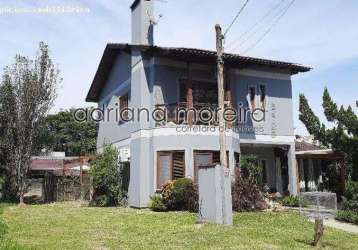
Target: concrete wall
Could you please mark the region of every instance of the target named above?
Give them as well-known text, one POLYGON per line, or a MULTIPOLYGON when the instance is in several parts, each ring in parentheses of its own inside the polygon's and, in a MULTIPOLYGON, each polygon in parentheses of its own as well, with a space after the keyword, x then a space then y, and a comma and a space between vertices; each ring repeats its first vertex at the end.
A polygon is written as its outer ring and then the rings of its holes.
POLYGON ((231 182, 230 176, 225 174, 222 166, 216 165, 215 167, 211 167, 199 168, 198 191, 199 189, 199 222, 207 222, 219 224, 229 225, 233 225, 232 205, 231 182))

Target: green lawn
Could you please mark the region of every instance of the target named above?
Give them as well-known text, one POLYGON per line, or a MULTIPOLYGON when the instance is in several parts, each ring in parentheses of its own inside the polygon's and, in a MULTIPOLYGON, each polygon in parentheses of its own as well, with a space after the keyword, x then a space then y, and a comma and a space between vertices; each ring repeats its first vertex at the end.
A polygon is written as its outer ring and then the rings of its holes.
MULTIPOLYGON (((6 205, 0 219, 0 248, 7 249, 11 248, 16 249, 114 249, 182 249, 186 248, 203 249, 308 249, 312 248, 309 243, 313 235, 313 225, 298 214, 291 212, 263 213, 248 213, 234 214, 234 226, 230 227, 211 225, 205 225, 202 229, 195 226, 196 214, 186 213, 156 213, 146 210, 139 210, 120 208, 95 208, 81 207, 76 203, 55 203, 57 204, 28 206, 23 208, 6 205)), ((333 229, 326 229, 324 237, 324 249, 358 249, 358 236, 333 229)))

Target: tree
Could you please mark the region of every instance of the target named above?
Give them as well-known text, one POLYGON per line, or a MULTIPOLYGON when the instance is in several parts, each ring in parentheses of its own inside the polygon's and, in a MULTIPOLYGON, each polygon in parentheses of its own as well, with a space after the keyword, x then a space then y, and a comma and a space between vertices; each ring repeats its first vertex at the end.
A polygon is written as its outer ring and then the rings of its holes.
MULTIPOLYGON (((339 109, 336 103, 332 99, 326 87, 323 94, 323 105, 324 113, 328 121, 334 124, 333 128, 329 129, 324 125, 314 113, 310 107, 306 98, 303 94, 300 94, 300 99, 299 112, 300 110, 299 118, 305 125, 309 133, 313 135, 315 139, 321 142, 324 146, 331 147, 332 149, 344 154, 346 163, 350 171, 351 180, 358 181, 358 118, 350 105, 346 109, 342 105, 339 109)), ((358 105, 358 100, 356 104, 358 105)))
POLYGON ((8 138, 1 142, 2 147, 6 149, 6 154, 8 155, 6 164, 11 184, 17 192, 17 197, 22 204, 26 188, 26 179, 31 160, 31 156, 35 145, 35 140, 38 130, 38 128, 51 107, 56 96, 56 89, 59 82, 61 81, 59 77, 59 71, 54 65, 49 55, 48 46, 41 41, 34 60, 18 55, 15 58, 15 63, 5 68, 2 79, 1 88, 8 90, 2 94, 1 110, 2 116, 6 118, 3 122, 4 128, 4 133, 8 138))
POLYGON ((47 116, 39 131, 38 144, 38 150, 45 148, 46 149, 52 151, 58 151, 65 152, 67 156, 78 156, 82 154, 91 154, 95 153, 96 149, 97 126, 95 121, 92 120, 83 122, 77 122, 74 118, 74 113, 75 109, 69 109, 71 110, 62 111, 56 114, 52 114, 47 116))
POLYGON ((106 206, 125 205, 127 202, 127 194, 129 182, 129 166, 126 164, 118 164, 119 154, 117 148, 112 145, 104 145, 103 152, 98 154, 92 164, 91 167, 90 173, 92 177, 92 185, 94 190, 93 201, 94 204, 100 206, 106 206))
POLYGON ((14 181, 9 172, 7 168, 7 164, 10 156, 9 152, 13 150, 13 144, 11 143, 14 139, 14 130, 12 125, 14 116, 7 116, 8 112, 13 112, 13 110, 9 110, 6 108, 14 106, 15 97, 12 85, 7 83, 3 83, 5 84, 0 84, 0 177, 2 198, 6 200, 14 200, 16 197, 16 190, 13 184, 12 186, 10 182, 14 181))

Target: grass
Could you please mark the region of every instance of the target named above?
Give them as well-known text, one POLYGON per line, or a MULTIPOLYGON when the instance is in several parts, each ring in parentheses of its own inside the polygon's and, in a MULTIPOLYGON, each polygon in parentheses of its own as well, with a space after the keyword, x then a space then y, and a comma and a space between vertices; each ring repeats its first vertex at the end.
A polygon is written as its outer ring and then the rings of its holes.
MULTIPOLYGON (((81 207, 76 203, 56 203, 48 205, 37 205, 22 207, 7 205, 0 217, 0 221, 6 224, 2 242, 6 242, 8 248, 0 244, 5 249, 127 249, 182 249, 186 248, 199 249, 311 249, 310 242, 313 236, 313 225, 298 214, 293 212, 251 213, 242 213, 234 215, 234 226, 230 227, 213 225, 209 225, 199 228, 195 225, 197 215, 184 212, 157 213, 146 210, 138 210, 122 208, 97 208, 81 207)), ((323 237, 324 249, 355 249, 358 245, 358 236, 329 228, 327 228, 323 237)))

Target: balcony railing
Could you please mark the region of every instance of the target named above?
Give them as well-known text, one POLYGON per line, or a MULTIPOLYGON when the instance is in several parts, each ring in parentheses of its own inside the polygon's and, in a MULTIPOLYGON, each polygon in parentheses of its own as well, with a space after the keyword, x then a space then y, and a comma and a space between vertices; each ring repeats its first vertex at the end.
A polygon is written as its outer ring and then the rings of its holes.
POLYGON ((156 120, 161 120, 157 122, 156 126, 165 126, 170 123, 178 125, 180 124, 184 125, 188 124, 189 125, 214 125, 214 126, 218 125, 216 117, 218 106, 217 104, 207 103, 194 103, 193 107, 189 107, 188 102, 177 102, 179 103, 161 104, 155 106, 157 110, 161 110, 164 112, 158 112, 158 115, 156 116, 156 120), (167 116, 163 119, 162 119, 164 114, 167 116), (209 118, 212 116, 211 120, 209 118))

